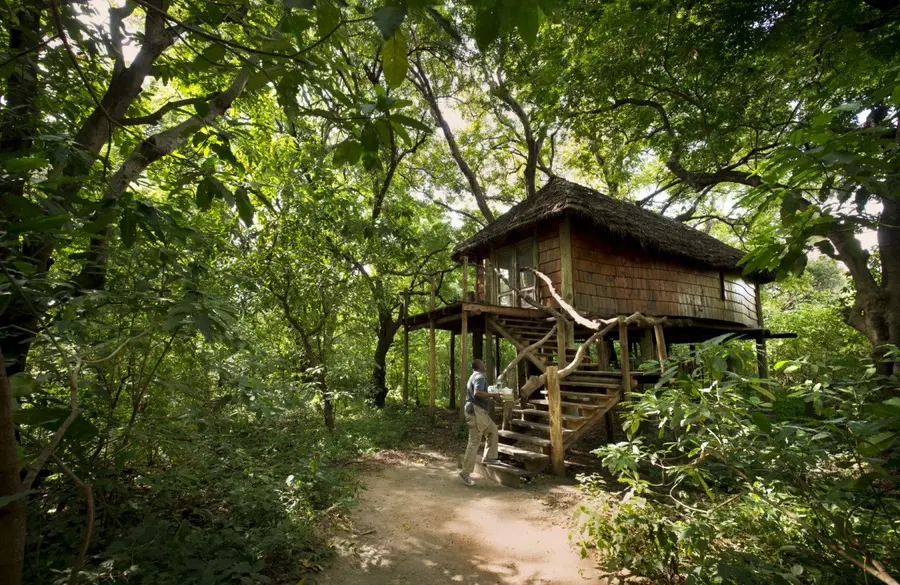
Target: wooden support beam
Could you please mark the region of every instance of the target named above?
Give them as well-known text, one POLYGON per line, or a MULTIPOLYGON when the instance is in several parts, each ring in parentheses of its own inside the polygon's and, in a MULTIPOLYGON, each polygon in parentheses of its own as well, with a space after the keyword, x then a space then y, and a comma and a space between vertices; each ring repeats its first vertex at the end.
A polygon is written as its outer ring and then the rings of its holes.
POLYGON ((495 361, 494 352, 494 335, 490 328, 486 328, 484 333, 483 358, 486 368, 486 376, 488 385, 494 384, 495 380, 495 374, 494 365, 495 361))
MULTIPOLYGON (((407 406, 409 398, 409 326, 404 323, 403 340, 403 371, 402 394, 402 403, 407 406)), ((405 293, 403 300, 403 308, 404 322, 408 315, 409 305, 409 295, 405 293)))
POLYGON ((547 381, 546 385, 548 398, 551 450, 550 454, 552 471, 554 475, 565 476, 564 453, 563 422, 561 408, 561 400, 559 380, 557 374, 558 369, 554 366, 548 366, 546 371, 547 381))
POLYGON ((526 351, 526 347, 521 345, 517 338, 512 335, 501 326, 495 319, 488 317, 486 320, 486 326, 494 331, 512 343, 516 349, 518 353, 525 353, 525 358, 537 366, 543 373, 546 367, 545 363, 535 356, 532 352, 534 347, 538 345, 534 343, 532 348, 526 351))
POLYGON ((623 399, 627 401, 630 400, 631 391, 632 391, 630 367, 630 352, 628 336, 628 323, 622 320, 619 324, 619 330, 620 352, 619 358, 623 389, 623 399))
MULTIPOLYGON (((434 320, 432 319, 429 329, 429 415, 433 424, 435 418, 436 396, 437 377, 436 366, 436 334, 434 320)), ((430 287, 431 291, 429 303, 429 311, 433 311, 435 307, 435 300, 436 294, 434 277, 430 281, 430 287)))
POLYGON ((563 368, 567 365, 566 352, 568 345, 568 333, 569 325, 564 317, 557 320, 557 365, 559 369, 563 368))
POLYGON ((653 329, 643 329, 640 333, 639 343, 640 363, 653 360, 654 356, 653 329))
MULTIPOLYGON (((464 423, 464 407, 466 399, 466 388, 468 369, 467 365, 468 359, 468 315, 464 303, 462 309, 461 321, 460 354, 459 382, 459 421, 464 423)), ((468 257, 463 255, 462 288, 464 300, 466 297, 468 274, 468 257)))
POLYGON ((608 342, 605 338, 601 338, 596 343, 598 358, 599 369, 602 371, 606 371, 610 369, 610 355, 608 342))
POLYGON ((665 371, 665 363, 668 358, 666 345, 664 337, 663 328, 662 324, 656 324, 653 328, 655 338, 657 354, 657 358, 660 363, 660 369, 663 374, 665 371))
POLYGON ((456 334, 450 332, 450 348, 449 371, 449 398, 448 409, 452 411, 456 406, 456 353, 455 349, 456 343, 456 334))

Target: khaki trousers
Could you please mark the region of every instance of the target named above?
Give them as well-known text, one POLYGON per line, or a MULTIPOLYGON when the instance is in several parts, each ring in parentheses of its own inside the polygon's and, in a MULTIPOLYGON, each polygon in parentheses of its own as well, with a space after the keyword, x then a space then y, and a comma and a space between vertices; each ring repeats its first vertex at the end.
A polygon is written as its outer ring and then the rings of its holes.
POLYGON ((465 474, 471 474, 474 470, 476 454, 480 445, 482 437, 486 435, 488 443, 485 449, 482 460, 498 458, 498 430, 496 425, 491 419, 487 411, 473 404, 474 411, 473 415, 466 413, 465 417, 469 430, 468 442, 463 462, 462 469, 465 474))

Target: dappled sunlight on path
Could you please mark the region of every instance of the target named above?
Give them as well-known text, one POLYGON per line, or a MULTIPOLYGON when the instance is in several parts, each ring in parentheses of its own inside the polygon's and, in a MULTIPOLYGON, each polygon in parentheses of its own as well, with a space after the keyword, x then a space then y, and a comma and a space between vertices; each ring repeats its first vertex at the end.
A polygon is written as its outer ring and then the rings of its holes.
POLYGON ((479 485, 469 489, 456 477, 456 463, 444 457, 434 457, 421 464, 402 463, 366 474, 364 480, 369 488, 361 494, 360 508, 352 515, 358 537, 344 535, 335 542, 341 556, 318 578, 321 585, 464 583, 468 584, 533 585, 597 583, 596 571, 569 546, 567 522, 578 493, 570 486, 555 485, 547 478, 540 478, 537 485, 520 490, 508 489, 476 476, 479 485))

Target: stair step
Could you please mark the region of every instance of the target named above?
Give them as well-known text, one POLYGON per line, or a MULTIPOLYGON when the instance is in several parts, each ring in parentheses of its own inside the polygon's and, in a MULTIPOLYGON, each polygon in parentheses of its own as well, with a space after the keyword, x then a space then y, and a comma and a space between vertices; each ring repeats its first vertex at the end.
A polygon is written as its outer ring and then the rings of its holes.
MULTIPOLYGON (((607 404, 596 404, 561 401, 560 403, 561 407, 588 409, 594 410, 606 408, 607 404)), ((549 407, 549 400, 530 400, 529 403, 531 404, 549 407)))
MULTIPOLYGON (((573 398, 581 398, 605 401, 611 398, 609 394, 585 392, 560 390, 560 395, 564 397, 573 398)), ((548 394, 546 389, 539 392, 544 395, 548 394)))
MULTIPOLYGON (((536 409, 513 409, 513 414, 524 414, 536 415, 545 418, 549 418, 549 411, 536 409)), ((577 422, 582 422, 587 420, 590 418, 576 415, 562 414, 563 420, 577 422)))
POLYGON ((505 438, 534 444, 547 447, 551 446, 551 441, 549 439, 525 434, 507 430, 498 430, 499 436, 505 438))
POLYGON ((514 459, 532 461, 541 461, 548 460, 549 456, 545 454, 527 450, 511 445, 501 443, 498 446, 499 452, 508 455, 514 459))
MULTIPOLYGON (((549 435, 550 429, 550 425, 548 424, 531 421, 527 421, 518 419, 514 419, 510 421, 513 426, 522 426, 537 430, 546 431, 549 435)), ((563 434, 571 433, 575 431, 572 429, 567 429, 563 428, 563 434)))
POLYGON ((592 388, 596 388, 617 389, 621 387, 621 383, 615 384, 583 380, 571 380, 568 378, 559 380, 560 386, 592 388))

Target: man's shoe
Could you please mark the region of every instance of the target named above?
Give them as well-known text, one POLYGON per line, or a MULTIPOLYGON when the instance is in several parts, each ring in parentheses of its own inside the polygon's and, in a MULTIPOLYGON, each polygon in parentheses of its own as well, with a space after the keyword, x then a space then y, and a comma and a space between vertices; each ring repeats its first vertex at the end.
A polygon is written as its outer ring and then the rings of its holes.
POLYGON ((468 475, 463 472, 460 472, 459 475, 460 479, 468 486, 470 486, 470 487, 475 485, 475 481, 468 475))

